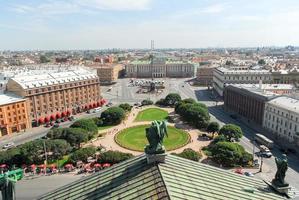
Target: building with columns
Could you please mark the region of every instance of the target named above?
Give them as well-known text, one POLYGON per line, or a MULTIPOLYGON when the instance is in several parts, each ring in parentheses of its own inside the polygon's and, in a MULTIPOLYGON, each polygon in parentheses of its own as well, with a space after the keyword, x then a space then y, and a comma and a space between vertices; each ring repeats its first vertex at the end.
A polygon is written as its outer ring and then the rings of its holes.
POLYGON ((273 134, 275 137, 287 140, 289 142, 294 142, 296 135, 299 136, 299 100, 290 97, 284 96, 280 96, 267 102, 265 106, 264 118, 263 123, 263 127, 273 134))
POLYGON ((230 84, 255 84, 260 82, 265 83, 270 83, 272 82, 272 78, 271 73, 269 70, 252 70, 248 69, 248 70, 241 69, 218 67, 220 68, 215 68, 213 72, 213 86, 214 90, 218 93, 219 96, 223 96, 223 92, 225 87, 230 84))
POLYGON ((254 85, 244 84, 238 85, 228 85, 224 90, 224 106, 225 110, 233 112, 245 118, 249 122, 257 125, 262 126, 265 107, 266 102, 277 96, 278 94, 266 91, 254 85))
POLYGON ((16 76, 8 80, 7 87, 7 91, 15 93, 17 95, 27 99, 27 105, 29 112, 29 119, 33 122, 45 123, 55 119, 67 116, 73 113, 74 114, 91 108, 100 106, 103 104, 100 89, 99 77, 94 73, 81 69, 83 70, 57 72, 41 74, 16 76))
POLYGON ((127 77, 134 78, 156 78, 171 77, 175 78, 194 77, 195 75, 195 67, 193 63, 185 61, 169 61, 164 58, 153 58, 153 59, 142 61, 140 60, 131 62, 127 64, 125 68, 127 77))

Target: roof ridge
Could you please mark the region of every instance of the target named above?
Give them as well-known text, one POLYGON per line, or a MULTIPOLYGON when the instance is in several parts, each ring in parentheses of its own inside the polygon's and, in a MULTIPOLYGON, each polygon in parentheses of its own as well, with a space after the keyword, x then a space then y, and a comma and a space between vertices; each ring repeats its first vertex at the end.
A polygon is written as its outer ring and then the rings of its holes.
MULTIPOLYGON (((160 175, 162 181, 166 189, 167 196, 168 196, 170 200, 171 200, 171 197, 169 193, 169 188, 166 183, 163 176, 163 172, 162 174, 160 168, 160 163, 155 164, 157 165, 157 168, 160 175)), ((166 157, 170 155, 168 152, 166 155, 166 157)))

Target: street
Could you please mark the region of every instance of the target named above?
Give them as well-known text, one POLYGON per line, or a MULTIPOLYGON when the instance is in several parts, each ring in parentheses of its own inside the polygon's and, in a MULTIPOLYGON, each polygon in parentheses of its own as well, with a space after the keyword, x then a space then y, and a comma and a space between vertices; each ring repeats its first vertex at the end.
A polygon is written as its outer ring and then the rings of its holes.
MULTIPOLYGON (((41 127, 35 127, 25 131, 27 132, 22 132, 15 134, 4 136, 1 138, 0 143, 0 148, 1 148, 6 144, 12 142, 16 145, 19 145, 24 143, 30 141, 40 138, 46 135, 50 129, 50 128, 51 127, 47 128, 43 126, 39 126, 41 127)), ((96 112, 98 113, 90 113, 92 114, 83 113, 76 115, 75 116, 76 119, 89 118, 100 116, 101 112, 96 112)), ((69 127, 73 122, 74 121, 66 121, 68 122, 64 122, 60 123, 60 127, 65 128, 65 127, 69 127)))

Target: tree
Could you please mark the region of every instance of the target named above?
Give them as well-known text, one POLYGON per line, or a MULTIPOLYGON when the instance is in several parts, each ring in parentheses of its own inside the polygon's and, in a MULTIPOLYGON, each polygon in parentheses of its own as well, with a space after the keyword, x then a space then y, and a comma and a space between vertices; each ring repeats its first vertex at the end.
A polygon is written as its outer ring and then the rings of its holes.
POLYGON ((194 149, 188 148, 186 149, 184 149, 183 152, 177 154, 175 153, 172 154, 183 158, 185 158, 191 160, 196 161, 198 162, 201 158, 202 157, 201 153, 198 152, 193 150, 194 149))
POLYGON ((98 134, 98 128, 94 121, 95 120, 89 119, 81 119, 76 121, 69 127, 74 128, 81 128, 87 131, 88 133, 88 139, 91 139, 97 132, 98 134))
POLYGON ((77 150, 71 154, 70 159, 71 162, 76 163, 78 161, 88 162, 87 161, 88 157, 93 157, 96 152, 96 148, 94 147, 84 147, 86 148, 82 148, 77 150))
POLYGON ((225 125, 220 129, 219 134, 224 135, 226 137, 227 141, 232 141, 232 139, 236 140, 237 142, 243 135, 242 129, 238 126, 233 124, 227 124, 225 125))
POLYGON ((46 63, 50 62, 50 59, 44 55, 41 55, 40 58, 40 62, 42 63, 46 63))
POLYGON ((54 129, 48 132, 47 137, 51 139, 63 139, 67 141, 72 147, 75 147, 80 148, 80 144, 84 142, 87 142, 89 138, 89 134, 88 134, 87 130, 80 128, 57 128, 59 129, 54 129))
POLYGON ((210 122, 207 127, 207 132, 209 132, 213 133, 213 139, 214 137, 215 132, 218 132, 220 127, 218 122, 210 122))
POLYGON ((266 63, 264 59, 260 59, 258 62, 259 65, 265 65, 266 63))
POLYGON ((103 120, 99 117, 94 117, 96 118, 92 118, 95 124, 99 127, 103 126, 104 124, 103 120))
POLYGON ((124 153, 117 151, 112 151, 111 150, 101 153, 99 157, 98 162, 103 163, 109 163, 113 164, 118 163, 124 161, 133 157, 134 156, 130 153, 124 153))
POLYGON ((120 104, 119 107, 123 109, 124 111, 129 112, 131 111, 132 107, 131 105, 127 103, 122 103, 124 104, 120 104))
POLYGON ((153 103, 154 102, 148 99, 146 99, 142 101, 141 104, 142 106, 147 105, 152 105, 153 103))
POLYGON ((48 156, 48 159, 56 160, 57 159, 61 159, 62 157, 70 152, 71 148, 70 144, 65 140, 61 139, 56 139, 52 140, 47 140, 45 141, 46 147, 47 152, 51 152, 53 153, 49 155, 51 156, 48 156))
POLYGON ((165 105, 170 106, 174 106, 181 101, 181 96, 179 94, 175 93, 169 93, 165 98, 165 105))
POLYGON ((247 165, 250 160, 252 160, 252 155, 246 152, 244 148, 240 145, 238 143, 226 142, 219 142, 214 145, 211 149, 212 156, 214 161, 225 166, 232 167, 230 166, 243 165, 241 166, 247 165))
POLYGON ((233 62, 229 60, 227 60, 225 64, 225 65, 229 66, 233 65, 233 62))
POLYGON ((86 142, 87 142, 89 138, 88 133, 85 129, 79 128, 65 128, 63 134, 63 138, 59 138, 61 139, 65 139, 71 146, 75 147, 80 148, 81 143, 86 142))
POLYGON ((109 108, 103 112, 102 111, 101 118, 102 118, 105 125, 116 125, 120 123, 125 117, 125 112, 122 108, 118 107, 111 107, 109 108))
POLYGON ((193 104, 197 102, 192 98, 186 98, 188 99, 184 99, 180 102, 185 103, 193 104))
POLYGON ((156 105, 165 106, 165 100, 166 99, 162 98, 160 99, 155 103, 156 105))

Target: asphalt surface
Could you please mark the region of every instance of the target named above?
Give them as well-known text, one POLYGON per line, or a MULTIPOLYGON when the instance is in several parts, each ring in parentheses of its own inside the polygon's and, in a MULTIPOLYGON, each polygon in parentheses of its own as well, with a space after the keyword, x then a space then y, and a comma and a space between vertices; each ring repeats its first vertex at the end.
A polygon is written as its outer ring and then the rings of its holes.
MULTIPOLYGON (((50 127, 48 128, 41 126, 39 127, 37 127, 29 129, 26 132, 22 132, 11 135, 8 135, 1 138, 0 143, 0 148, 2 149, 3 146, 8 143, 13 142, 16 146, 24 143, 30 141, 40 138, 46 135, 50 129, 50 127)), ((101 113, 105 108, 100 112, 88 114, 87 113, 83 113, 79 115, 75 115, 75 119, 88 118, 97 117, 95 116, 100 116, 101 113)), ((65 127, 69 127, 74 121, 66 121, 68 122, 64 122, 60 123, 60 127, 65 128, 65 127)))

